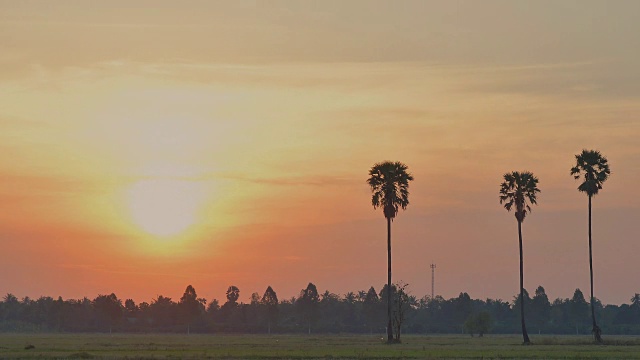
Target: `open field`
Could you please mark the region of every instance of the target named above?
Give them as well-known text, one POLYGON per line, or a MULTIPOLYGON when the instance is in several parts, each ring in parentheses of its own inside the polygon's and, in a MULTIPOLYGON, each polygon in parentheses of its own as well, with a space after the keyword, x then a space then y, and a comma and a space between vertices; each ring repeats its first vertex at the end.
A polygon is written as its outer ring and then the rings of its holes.
POLYGON ((320 335, 316 336, 288 335, 221 335, 103 334, 0 334, 0 358, 17 358, 24 359, 39 358, 156 359, 179 358, 197 359, 204 358, 227 359, 332 359, 388 359, 392 358, 415 359, 627 359, 640 359, 640 337, 606 336, 606 345, 592 345, 588 336, 563 336, 559 337, 545 336, 532 336, 533 346, 521 346, 519 336, 486 336, 482 338, 457 335, 431 336, 405 336, 402 344, 387 345, 382 342, 380 336, 362 335, 320 335))

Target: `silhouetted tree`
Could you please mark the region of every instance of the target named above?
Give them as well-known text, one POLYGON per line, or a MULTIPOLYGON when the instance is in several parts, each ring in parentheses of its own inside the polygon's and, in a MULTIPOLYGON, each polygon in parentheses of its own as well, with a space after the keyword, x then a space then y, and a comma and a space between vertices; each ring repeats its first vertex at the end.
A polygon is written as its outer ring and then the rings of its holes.
POLYGON ((185 291, 178 304, 178 311, 180 318, 187 326, 187 334, 190 334, 191 325, 196 318, 204 311, 204 307, 200 300, 197 296, 196 291, 191 285, 188 285, 185 291))
POLYGON ((551 305, 545 290, 541 285, 535 291, 534 296, 531 301, 530 314, 533 315, 529 318, 533 320, 534 324, 538 329, 538 332, 541 333, 542 327, 546 325, 550 319, 551 305))
POLYGON ((137 310, 138 312, 138 307, 132 299, 126 299, 124 306, 125 308, 127 318, 128 317, 135 317, 137 310))
POLYGON ((226 294, 227 301, 228 303, 237 304, 237 300, 238 300, 240 295, 240 291, 237 287, 232 285, 227 289, 226 294))
POLYGON ((276 292, 269 285, 262 296, 261 302, 264 306, 268 325, 268 334, 271 334, 271 323, 275 324, 277 322, 278 314, 278 300, 276 292))
POLYGON ((221 308, 217 299, 212 299, 208 304, 206 308, 206 317, 208 324, 210 328, 214 328, 216 326, 216 322, 220 320, 220 308, 221 308))
MULTIPOLYGON (((376 163, 369 171, 369 178, 367 181, 371 188, 372 194, 372 204, 374 208, 382 207, 383 213, 387 221, 387 239, 388 261, 388 271, 387 286, 391 288, 391 223, 397 215, 400 208, 404 209, 408 206, 409 202, 408 198, 409 194, 408 190, 409 182, 413 180, 412 175, 407 172, 408 168, 404 163, 385 161, 386 162, 376 163)), ((391 292, 387 292, 387 342, 393 342, 392 323, 392 303, 391 292)))
POLYGON ((232 285, 227 288, 226 295, 227 300, 221 307, 219 313, 219 318, 225 325, 228 330, 231 326, 236 330, 238 330, 244 320, 242 316, 241 311, 239 311, 239 305, 237 301, 240 295, 240 291, 238 287, 232 285))
POLYGON ((588 222, 589 252, 590 280, 590 299, 592 322, 592 331, 595 341, 602 342, 601 331, 596 322, 594 305, 593 282, 592 245, 591 223, 592 203, 592 197, 598 194, 599 190, 602 189, 602 185, 608 178, 610 174, 610 170, 607 159, 598 151, 594 150, 583 150, 580 154, 575 155, 576 165, 572 167, 570 173, 577 180, 582 178, 584 180, 578 187, 578 191, 588 194, 588 222))
POLYGON ((480 338, 491 329, 492 323, 491 314, 487 311, 483 311, 477 314, 473 314, 468 317, 464 324, 464 330, 472 336, 477 332, 480 338))
POLYGON ((8 292, 3 298, 3 307, 4 313, 3 320, 8 321, 14 321, 18 318, 20 305, 19 299, 14 295, 8 292))
POLYGON ((374 325, 380 321, 381 309, 380 305, 381 305, 378 295, 373 286, 368 290, 365 296, 363 302, 363 309, 366 321, 366 323, 369 328, 370 332, 373 332, 374 325))
MULTIPOLYGON (((108 295, 98 295, 93 301, 93 305, 97 312, 101 321, 108 324, 110 334, 112 331, 113 326, 121 319, 123 312, 123 306, 121 301, 117 297, 113 292, 112 294, 108 295)), ((58 300, 62 300, 61 298, 58 300)))
MULTIPOLYGON (((452 303, 454 312, 452 320, 453 319, 456 326, 461 326, 466 319, 472 314, 473 310, 473 301, 468 293, 464 292, 459 294, 457 298, 452 299, 452 303)), ((457 328, 460 329, 460 327, 457 328)))
POLYGON ((177 304, 169 297, 165 297, 159 294, 155 300, 154 298, 149 306, 149 311, 151 320, 156 327, 161 328, 170 328, 174 326, 176 322, 177 314, 177 304))
POLYGON ((311 334, 311 324, 315 319, 317 315, 317 311, 318 305, 320 301, 319 295, 316 287, 313 283, 309 283, 305 289, 301 290, 300 295, 296 302, 296 304, 303 318, 307 321, 308 327, 308 333, 311 334))
POLYGON ((521 324, 524 344, 529 344, 530 342, 527 332, 525 323, 523 293, 524 289, 523 280, 523 258, 522 235, 521 227, 527 213, 532 211, 530 205, 537 204, 537 193, 541 191, 537 188, 538 180, 531 172, 512 172, 504 174, 504 181, 500 186, 499 196, 500 204, 504 204, 504 208, 508 211, 515 207, 515 215, 518 225, 520 264, 520 272, 521 324))
POLYGON ((569 302, 569 317, 576 330, 576 334, 580 333, 579 332, 579 328, 585 324, 585 319, 588 319, 589 306, 586 301, 583 294, 580 289, 576 289, 573 296, 569 302))
POLYGON ((130 322, 138 322, 138 318, 139 308, 132 299, 127 299, 124 304, 124 314, 126 320, 130 322))
POLYGON ((410 298, 406 290, 408 284, 403 283, 394 284, 394 294, 393 321, 395 336, 395 342, 401 342, 401 335, 402 325, 406 319, 407 313, 410 307, 410 298))
POLYGON ((213 299, 207 306, 207 312, 212 313, 218 311, 220 308, 219 302, 217 299, 213 299))
POLYGON ((637 324, 640 324, 640 295, 639 293, 635 293, 633 297, 631 297, 630 302, 631 300, 631 304, 629 307, 630 314, 629 318, 637 324))

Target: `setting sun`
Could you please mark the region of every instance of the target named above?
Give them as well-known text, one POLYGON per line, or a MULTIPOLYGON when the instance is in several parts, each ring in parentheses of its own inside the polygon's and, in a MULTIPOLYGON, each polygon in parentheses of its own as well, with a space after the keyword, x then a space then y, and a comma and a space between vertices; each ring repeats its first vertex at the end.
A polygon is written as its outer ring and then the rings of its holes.
POLYGON ((152 179, 138 181, 128 189, 128 205, 133 222, 148 233, 162 237, 169 237, 177 235, 186 230, 197 221, 197 213, 203 201, 203 194, 202 187, 197 183, 192 181, 178 180, 152 179))

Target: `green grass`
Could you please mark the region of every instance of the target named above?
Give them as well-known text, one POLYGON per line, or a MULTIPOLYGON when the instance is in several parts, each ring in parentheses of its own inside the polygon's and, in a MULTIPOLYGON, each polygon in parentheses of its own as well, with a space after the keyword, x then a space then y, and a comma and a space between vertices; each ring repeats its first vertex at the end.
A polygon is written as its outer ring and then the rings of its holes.
POLYGON ((486 336, 482 338, 457 335, 431 336, 404 336, 402 344, 386 345, 380 336, 362 335, 319 335, 315 336, 291 335, 215 335, 109 334, 0 334, 0 358, 38 359, 45 358, 70 359, 175 359, 179 358, 198 359, 422 359, 640 359, 640 337, 606 336, 606 345, 594 345, 589 336, 532 336, 533 346, 521 346, 521 338, 517 336, 486 336))

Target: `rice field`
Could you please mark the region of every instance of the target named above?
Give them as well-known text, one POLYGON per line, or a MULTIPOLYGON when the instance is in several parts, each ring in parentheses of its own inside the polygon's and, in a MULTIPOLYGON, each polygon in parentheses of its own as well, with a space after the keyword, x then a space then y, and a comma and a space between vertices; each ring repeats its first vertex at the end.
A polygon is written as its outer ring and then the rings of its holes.
POLYGON ((5 334, 0 334, 0 358, 5 359, 239 359, 640 359, 640 337, 620 336, 606 336, 604 345, 593 344, 588 336, 532 336, 533 346, 522 346, 520 336, 489 335, 482 338, 459 335, 405 336, 402 344, 386 345, 380 335, 231 335, 130 334, 5 334))

